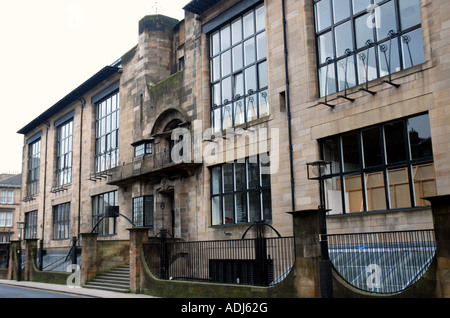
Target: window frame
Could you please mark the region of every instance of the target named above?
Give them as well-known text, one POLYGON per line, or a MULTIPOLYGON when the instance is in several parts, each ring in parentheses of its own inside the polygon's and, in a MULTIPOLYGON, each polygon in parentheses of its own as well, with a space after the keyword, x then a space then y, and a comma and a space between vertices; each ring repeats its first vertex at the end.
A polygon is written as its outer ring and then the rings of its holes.
POLYGON ((41 145, 41 140, 40 138, 28 144, 28 158, 27 193, 28 196, 34 196, 39 193, 40 173, 40 167, 41 145))
POLYGON ((101 236, 111 236, 117 234, 117 223, 115 217, 104 217, 106 213, 106 206, 119 206, 118 201, 118 190, 114 190, 116 191, 112 191, 92 196, 92 228, 97 225, 95 233, 97 233, 101 236), (105 202, 105 195, 108 198, 105 202), (108 202, 108 204, 104 203, 108 202))
POLYGON ((24 214, 25 218, 25 223, 24 238, 27 239, 36 239, 37 237, 37 224, 38 212, 39 211, 35 210, 33 211, 29 211, 24 214))
MULTIPOLYGON (((428 121, 428 130, 429 128, 429 118, 428 113, 423 113, 410 116, 391 121, 328 137, 319 140, 320 153, 323 160, 331 161, 332 171, 327 173, 324 177, 324 182, 327 188, 331 180, 332 186, 328 190, 340 191, 340 205, 341 212, 336 212, 340 214, 355 213, 359 212, 388 211, 400 209, 405 209, 428 206, 430 204, 423 204, 419 203, 415 187, 416 182, 420 183, 420 179, 415 178, 413 169, 430 165, 434 167, 434 161, 432 151, 432 147, 431 132, 429 138, 431 154, 425 154, 421 157, 413 158, 413 147, 408 124, 410 120, 422 117, 428 121), (389 161, 386 131, 387 126, 402 122, 402 134, 401 143, 405 148, 403 153, 404 159, 389 161), (380 152, 381 162, 367 166, 364 160, 365 153, 364 148, 363 133, 373 128, 379 128, 378 134, 379 142, 381 146, 380 152), (390 192, 396 186, 390 182, 395 171, 399 172, 404 171, 406 180, 398 183, 407 184, 410 206, 394 206, 397 204, 392 199, 397 197, 390 192), (374 186, 384 190, 384 196, 385 202, 380 202, 385 208, 370 209, 370 203, 372 192, 368 193, 369 176, 375 176, 377 173, 382 179, 382 183, 374 186), (347 167, 354 167, 345 169, 345 155, 343 143, 343 137, 356 133, 357 143, 357 152, 358 162, 355 161, 347 167), (347 189, 349 187, 345 182, 351 178, 357 178, 360 186, 362 203, 360 211, 351 211, 349 195, 347 189), (331 158, 330 151, 326 151, 325 142, 333 143, 332 140, 338 141, 334 143, 336 150, 331 158), (336 190, 333 186, 336 180, 336 190)), ((331 208, 328 200, 332 200, 327 193, 326 196, 328 208, 331 208)), ((434 177, 429 180, 436 182, 436 178, 433 170, 434 177)), ((371 149, 375 146, 372 142, 371 149)), ((330 213, 336 214, 334 210, 330 213)), ((380 205, 379 200, 376 204, 380 205)))
POLYGON ((211 31, 208 35, 210 42, 209 48, 210 78, 209 82, 211 94, 210 106, 211 114, 211 126, 214 132, 222 131, 226 129, 246 124, 257 119, 269 116, 270 110, 268 95, 267 44, 265 18, 266 9, 263 2, 258 4, 234 16, 227 21, 211 31), (253 31, 245 35, 245 20, 251 13, 252 17, 252 25, 253 31), (233 25, 240 24, 239 39, 233 42, 233 25), (253 54, 252 60, 246 63, 246 43, 252 47, 249 52, 253 54), (222 41, 226 37, 230 41, 223 49, 222 41), (258 47, 263 48, 264 55, 258 57, 258 47), (262 9, 263 25, 258 18, 258 14, 262 9), (258 45, 258 38, 264 36, 263 44, 258 45), (234 66, 234 61, 239 61, 239 66, 234 66), (217 51, 215 43, 220 44, 217 51), (228 64, 223 62, 224 58, 228 60, 228 64), (226 67, 226 74, 222 73, 226 67), (249 108, 250 103, 255 106, 249 108), (262 68, 265 64, 265 73, 262 68), (224 117, 226 111, 228 116, 224 117), (253 114, 251 119, 249 113, 253 114), (227 95, 223 94, 227 90, 227 95), (235 110, 239 108, 239 113, 235 110))
MULTIPOLYGON (((212 226, 232 225, 241 224, 249 224, 261 220, 272 220, 272 207, 271 190, 270 173, 262 173, 263 160, 261 160, 261 154, 250 157, 232 162, 225 163, 209 167, 210 176, 211 216, 211 222, 212 226), (239 183, 242 187, 238 188, 236 181, 237 177, 236 170, 237 165, 244 164, 244 180, 239 183), (225 181, 224 167, 230 165, 232 174, 231 179, 232 188, 226 188, 225 181), (256 171, 257 179, 253 186, 250 183, 250 165, 257 164, 256 171), (238 213, 238 201, 239 195, 241 200, 245 199, 245 210, 240 219, 238 213), (215 192, 216 187, 213 170, 220 170, 219 192, 215 192), (256 202, 259 206, 259 212, 253 213, 251 206, 251 200, 255 195, 258 197, 256 202), (226 203, 232 203, 232 211, 231 215, 226 213, 226 203), (264 200, 265 198, 269 198, 268 207, 264 200), (215 203, 219 204, 217 212, 215 209, 215 203), (266 207, 270 208, 267 214, 264 210, 266 207), (225 200, 231 198, 231 202, 225 200)), ((266 169, 271 167, 266 165, 266 169)))
POLYGON ((154 223, 154 195, 143 195, 145 196, 134 197, 132 204, 132 217, 134 225, 138 227, 153 227, 154 223), (142 206, 138 205, 142 204, 142 206), (136 214, 139 213, 139 215, 136 214))
POLYGON ((62 186, 68 184, 72 182, 73 153, 73 117, 57 127, 57 138, 56 161, 56 186, 62 186))
POLYGON ((14 191, 12 190, 1 190, 0 200, 0 204, 14 204, 14 191))
MULTIPOLYGON (((406 49, 404 46, 404 37, 410 35, 418 30, 422 31, 422 16, 419 23, 402 28, 402 18, 399 0, 369 0, 371 5, 379 8, 392 2, 394 7, 395 22, 396 30, 393 30, 395 34, 392 39, 388 36, 378 39, 377 27, 372 27, 372 43, 368 48, 366 45, 358 47, 356 21, 361 18, 366 22, 367 16, 373 14, 372 18, 377 15, 373 13, 367 12, 367 9, 358 12, 354 12, 353 5, 353 0, 338 0, 341 1, 348 1, 349 5, 350 15, 338 21, 335 21, 333 5, 335 0, 312 0, 314 16, 314 27, 316 47, 317 71, 319 92, 319 96, 322 97, 336 93, 352 87, 357 86, 388 75, 390 70, 383 70, 387 67, 384 55, 381 51, 381 45, 387 45, 387 54, 389 54, 391 44, 393 49, 393 54, 398 53, 398 70, 392 68, 391 62, 391 74, 424 63, 424 58, 413 65, 408 65, 410 57, 404 56, 406 49), (344 53, 338 56, 337 48, 336 29, 345 25, 346 23, 350 24, 351 41, 352 45, 349 55, 344 53), (330 24, 322 29, 318 30, 317 5, 323 1, 327 1, 329 5, 330 24), (333 55, 328 62, 325 58, 321 59, 320 48, 320 38, 326 35, 331 36, 331 43, 333 55), (366 70, 361 65, 362 56, 375 62, 376 74, 366 74, 366 70), (349 74, 348 68, 352 72, 354 83, 348 82, 345 88, 346 75, 349 74), (340 74, 344 74, 343 83, 344 87, 340 87, 341 80, 339 76, 340 72, 339 63, 343 63, 345 66, 340 74), (333 80, 334 76, 334 84, 332 81, 332 92, 326 87, 321 87, 330 85, 327 81, 333 80), (327 77, 329 72, 331 72, 331 76, 327 77), (325 77, 323 77, 323 72, 326 72, 325 77), (361 79, 361 75, 367 78, 361 79), (351 59, 349 63, 347 59, 351 59)), ((423 34, 420 32, 422 43, 422 55, 424 54, 423 41, 423 34)), ((377 9, 379 13, 382 16, 381 9, 377 9)), ((419 15, 421 13, 419 4, 419 15)))
POLYGON ((63 240, 69 238, 70 227, 70 210, 71 206, 69 201, 68 203, 64 203, 59 205, 53 206, 53 240, 63 240))
POLYGON ((116 167, 119 165, 119 138, 120 94, 118 88, 96 103, 95 112, 95 138, 94 161, 94 169, 95 173, 100 173, 116 167), (111 146, 114 140, 115 146, 111 146))
POLYGON ((0 214, 0 227, 12 227, 13 225, 13 212, 11 211, 1 211, 0 214))

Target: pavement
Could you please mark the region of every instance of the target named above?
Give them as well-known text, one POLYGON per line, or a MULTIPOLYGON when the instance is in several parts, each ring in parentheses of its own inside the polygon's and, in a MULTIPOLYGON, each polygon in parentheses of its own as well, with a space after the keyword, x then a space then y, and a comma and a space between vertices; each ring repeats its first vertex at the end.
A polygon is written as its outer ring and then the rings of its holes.
POLYGON ((153 296, 142 294, 124 293, 95 289, 80 287, 70 287, 66 285, 52 284, 36 282, 26 281, 4 280, 0 280, 0 284, 3 285, 20 287, 31 288, 53 292, 69 294, 73 295, 77 295, 81 297, 92 298, 158 298, 153 296))

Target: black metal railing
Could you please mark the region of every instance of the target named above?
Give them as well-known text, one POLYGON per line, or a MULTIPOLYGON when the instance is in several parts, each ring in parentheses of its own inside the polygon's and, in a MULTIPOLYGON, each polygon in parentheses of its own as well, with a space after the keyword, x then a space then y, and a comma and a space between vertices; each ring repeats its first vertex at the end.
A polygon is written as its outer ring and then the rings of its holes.
POLYGON ((435 254, 436 247, 433 229, 412 231, 388 232, 328 235, 329 253, 334 267, 341 276, 348 282, 359 289, 371 292, 386 294, 399 293, 416 282, 428 269, 435 254))
POLYGON ((147 262, 153 274, 160 279, 179 280, 218 283, 240 284, 260 286, 270 286, 281 282, 289 272, 295 262, 294 237, 278 237, 274 238, 263 238, 209 241, 183 242, 155 241, 143 246, 147 262))

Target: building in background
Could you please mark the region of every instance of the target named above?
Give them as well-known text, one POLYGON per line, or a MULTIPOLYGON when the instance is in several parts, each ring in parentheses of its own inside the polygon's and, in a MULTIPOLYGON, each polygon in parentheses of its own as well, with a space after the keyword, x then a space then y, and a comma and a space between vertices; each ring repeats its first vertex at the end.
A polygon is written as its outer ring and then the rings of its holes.
POLYGON ((4 175, 0 176, 0 244, 4 243, 8 243, 13 239, 17 239, 19 234, 17 223, 20 219, 20 206, 22 174, 18 174, 16 175, 4 175))
POLYGON ((428 197, 450 193, 448 138, 450 87, 446 78, 449 18, 444 1, 357 0, 265 0, 195 0, 185 6, 185 20, 180 21, 160 15, 145 16, 139 23, 138 43, 111 66, 107 66, 19 131, 24 136, 21 214, 25 224, 25 237, 42 239, 45 246, 69 246, 71 238, 85 232, 97 231, 103 240, 127 239, 129 226, 149 227, 149 236, 155 236, 162 227, 178 239, 193 240, 239 238, 253 222, 264 220, 284 235, 292 235, 292 216, 287 212, 316 209, 319 203, 318 184, 307 179, 306 163, 320 159, 331 162, 332 170, 325 173, 325 202, 329 211, 328 224, 330 232, 382 231, 433 227, 428 197))

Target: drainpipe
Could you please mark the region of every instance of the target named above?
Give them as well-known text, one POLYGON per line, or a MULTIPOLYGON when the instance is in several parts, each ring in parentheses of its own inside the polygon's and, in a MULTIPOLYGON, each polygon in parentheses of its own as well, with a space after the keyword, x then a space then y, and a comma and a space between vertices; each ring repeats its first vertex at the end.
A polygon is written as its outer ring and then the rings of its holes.
POLYGON ((291 181, 290 179, 291 187, 291 193, 292 211, 295 211, 295 183, 293 163, 293 150, 292 139, 291 122, 290 99, 289 83, 288 62, 288 55, 286 33, 286 23, 285 0, 282 0, 282 10, 283 28, 284 50, 285 71, 286 99, 286 107, 288 122, 288 131, 289 147, 290 169, 291 181))
POLYGON ((79 169, 78 190, 78 223, 77 238, 79 239, 80 234, 81 212, 81 189, 82 167, 82 141, 83 117, 83 113, 84 107, 86 104, 86 102, 84 98, 76 98, 80 101, 81 105, 80 124, 80 132, 79 155, 80 159, 79 160, 79 169))
POLYGON ((45 121, 46 131, 46 139, 45 152, 44 173, 44 181, 43 202, 43 217, 42 230, 42 234, 40 244, 40 253, 39 257, 40 261, 39 264, 39 268, 42 272, 43 266, 43 250, 44 240, 45 224, 45 220, 46 198, 46 190, 47 182, 46 184, 47 171, 47 167, 48 139, 48 132, 50 127, 50 123, 47 121, 45 121))

